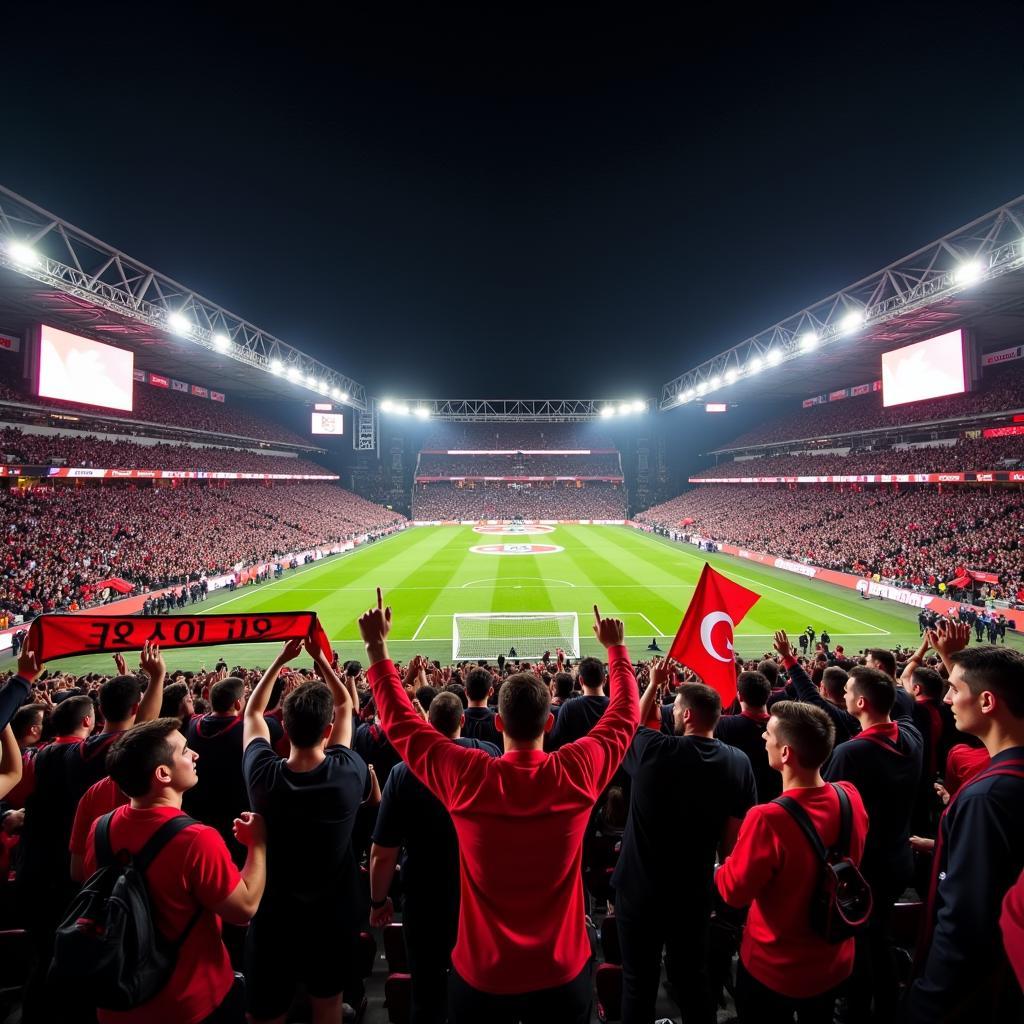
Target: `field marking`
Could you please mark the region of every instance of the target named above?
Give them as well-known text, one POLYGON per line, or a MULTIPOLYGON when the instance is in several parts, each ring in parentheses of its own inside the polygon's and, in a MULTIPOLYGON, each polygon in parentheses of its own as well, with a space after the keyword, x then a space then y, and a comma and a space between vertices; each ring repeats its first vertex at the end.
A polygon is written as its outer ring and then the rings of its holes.
MULTIPOLYGON (((873 634, 850 634, 859 636, 873 635, 888 636, 893 635, 890 631, 882 629, 874 625, 842 612, 798 596, 790 592, 764 583, 760 580, 734 572, 731 568, 722 571, 734 577, 781 594, 793 600, 799 601, 826 612, 846 619, 874 630, 873 634)), ((679 552, 692 561, 704 561, 698 557, 683 550, 679 552)))
POLYGON ((647 622, 655 632, 657 635, 665 636, 669 634, 660 633, 657 626, 653 623, 651 619, 643 613, 633 613, 637 614, 647 622))
POLYGON ((430 615, 424 615, 424 616, 412 638, 411 639, 415 641, 419 636, 419 634, 423 627, 426 623, 430 615))
MULTIPOLYGON (((504 581, 513 580, 523 580, 536 583, 540 585, 546 585, 550 583, 559 583, 574 589, 577 585, 568 581, 553 579, 546 580, 540 577, 529 577, 513 576, 503 578, 504 581)), ((499 585, 494 578, 486 578, 466 582, 461 585, 459 589, 466 589, 480 583, 493 584, 497 590, 499 585)), ((400 588, 393 588, 398 591, 409 589, 438 589, 425 587, 419 588, 400 588)), ((517 587, 512 587, 512 589, 517 589, 517 587)))
MULTIPOLYGON (((696 584, 672 584, 660 585, 638 584, 577 584, 559 580, 547 580, 546 582, 562 583, 569 587, 585 590, 591 588, 604 590, 619 589, 643 589, 655 591, 670 589, 693 589, 696 584)), ((381 590, 390 593, 413 591, 432 591, 439 592, 447 589, 442 586, 401 586, 391 587, 381 582, 381 590)), ((336 593, 343 588, 349 592, 357 592, 358 589, 344 584, 343 587, 323 588, 301 588, 304 593, 336 593)), ((460 585, 460 589, 467 589, 473 584, 493 581, 489 579, 473 581, 460 585)), ((521 577, 527 580, 533 580, 540 585, 545 584, 543 580, 531 577, 521 577)), ((497 587, 497 589, 515 589, 515 587, 497 587)), ((370 585, 368 592, 373 594, 374 588, 370 585)), ((516 579, 520 577, 507 577, 504 579, 516 579)))

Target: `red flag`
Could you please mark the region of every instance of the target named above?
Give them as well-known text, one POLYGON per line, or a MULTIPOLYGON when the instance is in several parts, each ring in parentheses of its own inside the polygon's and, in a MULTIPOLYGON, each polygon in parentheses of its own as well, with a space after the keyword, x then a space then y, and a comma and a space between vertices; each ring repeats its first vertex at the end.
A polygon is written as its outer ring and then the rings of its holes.
POLYGON ((715 572, 706 562, 693 596, 668 655, 696 672, 704 682, 719 692, 724 705, 731 703, 736 695, 735 657, 733 647, 734 629, 761 596, 715 572))

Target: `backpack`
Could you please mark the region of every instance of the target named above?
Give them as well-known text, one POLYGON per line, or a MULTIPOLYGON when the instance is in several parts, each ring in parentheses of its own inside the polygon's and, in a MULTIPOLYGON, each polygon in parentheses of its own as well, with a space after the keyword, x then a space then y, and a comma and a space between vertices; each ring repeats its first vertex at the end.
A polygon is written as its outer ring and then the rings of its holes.
POLYGON ((98 819, 95 836, 98 867, 73 900, 56 932, 54 955, 48 978, 50 984, 91 992, 94 1005, 105 1010, 123 1011, 136 1008, 152 999, 167 985, 175 968, 179 951, 202 913, 201 906, 174 943, 162 936, 154 925, 150 898, 144 875, 156 856, 178 833, 197 822, 185 815, 174 817, 158 828, 136 856, 114 855, 110 839, 111 812, 98 819))
POLYGON ((813 931, 829 943, 839 943, 858 934, 866 925, 871 914, 873 905, 871 888, 849 856, 852 824, 852 810, 848 795, 842 787, 833 784, 840 806, 840 826, 838 840, 832 849, 827 850, 809 817, 801 805, 791 798, 783 795, 773 800, 787 811, 807 837, 820 863, 819 878, 811 900, 810 923, 813 931))

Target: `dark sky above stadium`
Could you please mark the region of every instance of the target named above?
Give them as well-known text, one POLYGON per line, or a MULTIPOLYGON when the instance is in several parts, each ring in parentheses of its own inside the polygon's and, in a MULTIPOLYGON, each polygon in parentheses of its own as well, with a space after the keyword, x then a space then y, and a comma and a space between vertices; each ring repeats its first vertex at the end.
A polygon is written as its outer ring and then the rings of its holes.
POLYGON ((475 13, 379 6, 377 22, 363 10, 281 4, 258 16, 256 5, 187 14, 185 6, 32 14, 27 4, 5 12, 1 182, 385 394, 409 397, 519 397, 654 394, 662 381, 1024 191, 1023 83, 1018 3, 849 5, 766 5, 752 15, 731 4, 668 21, 619 6, 616 14, 547 5, 534 17, 517 5, 478 5, 475 13))

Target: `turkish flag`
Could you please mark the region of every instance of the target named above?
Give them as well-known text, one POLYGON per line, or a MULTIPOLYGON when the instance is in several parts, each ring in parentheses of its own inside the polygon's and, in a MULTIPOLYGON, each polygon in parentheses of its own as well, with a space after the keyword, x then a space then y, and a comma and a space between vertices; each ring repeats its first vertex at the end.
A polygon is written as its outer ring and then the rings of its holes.
POLYGON ((736 687, 735 659, 733 645, 734 629, 761 596, 717 573, 706 562, 693 597, 670 649, 669 657, 692 669, 704 682, 719 693, 725 706, 735 699, 736 687))

